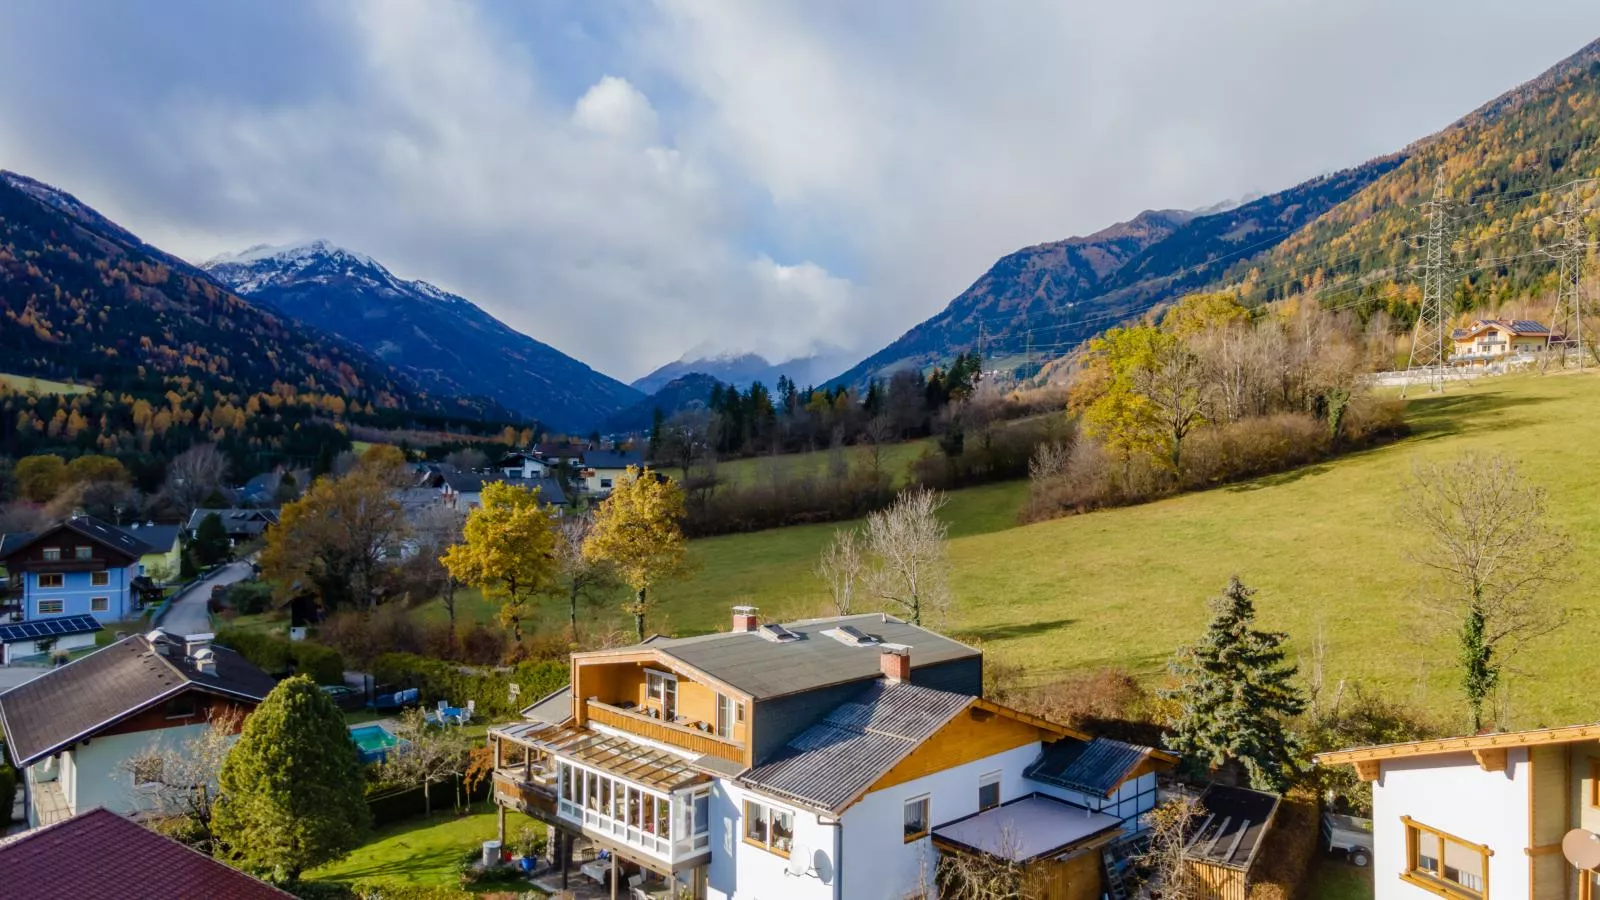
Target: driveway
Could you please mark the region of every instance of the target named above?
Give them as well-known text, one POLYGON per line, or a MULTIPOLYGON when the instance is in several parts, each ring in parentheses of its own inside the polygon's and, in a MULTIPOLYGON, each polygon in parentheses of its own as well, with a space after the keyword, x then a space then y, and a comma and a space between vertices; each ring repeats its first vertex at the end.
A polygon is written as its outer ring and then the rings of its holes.
POLYGON ((207 609, 207 603, 213 587, 227 585, 243 580, 251 574, 250 563, 236 560, 216 570, 174 597, 168 610, 159 623, 160 628, 176 635, 196 634, 210 632, 212 628, 207 609))

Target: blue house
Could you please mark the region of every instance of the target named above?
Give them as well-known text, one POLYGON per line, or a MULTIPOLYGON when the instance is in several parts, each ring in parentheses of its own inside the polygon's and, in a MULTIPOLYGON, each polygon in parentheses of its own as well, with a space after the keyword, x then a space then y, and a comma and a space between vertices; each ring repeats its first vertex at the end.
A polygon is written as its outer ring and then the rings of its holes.
POLYGON ((23 586, 20 606, 0 633, 0 643, 6 644, 2 659, 94 644, 93 633, 103 625, 135 618, 139 607, 138 580, 141 574, 141 557, 156 552, 147 544, 120 529, 92 517, 76 516, 33 534, 7 535, 0 543, 0 562, 23 586), (34 647, 11 646, 32 643, 34 647))

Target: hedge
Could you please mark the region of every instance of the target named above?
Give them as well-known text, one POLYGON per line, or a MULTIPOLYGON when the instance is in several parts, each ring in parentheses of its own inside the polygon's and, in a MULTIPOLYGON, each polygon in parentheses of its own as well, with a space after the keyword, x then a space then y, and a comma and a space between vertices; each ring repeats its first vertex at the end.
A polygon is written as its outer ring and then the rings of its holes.
MULTIPOLYGON (((420 784, 407 787, 385 787, 382 793, 371 794, 366 799, 374 825, 379 827, 392 822, 411 819, 421 816, 425 808, 420 784)), ((460 801, 462 787, 458 782, 460 777, 455 777, 429 784, 431 804, 436 816, 455 808, 460 801)), ((489 779, 482 779, 473 790, 466 793, 466 802, 471 803, 488 799, 491 785, 489 779)))
POLYGON ((385 692, 413 687, 421 689, 423 705, 429 706, 441 699, 458 707, 474 701, 478 715, 489 717, 508 716, 568 683, 570 671, 566 661, 548 660, 522 663, 510 670, 482 670, 411 654, 389 653, 378 657, 370 668, 379 690, 385 692), (520 685, 520 693, 514 704, 509 695, 509 686, 512 682, 520 685))
POLYGON ((218 633, 216 640, 218 644, 234 650, 264 671, 275 676, 283 676, 294 673, 308 674, 319 684, 338 685, 344 683, 344 663, 341 655, 334 649, 308 641, 292 641, 267 633, 226 627, 218 633))

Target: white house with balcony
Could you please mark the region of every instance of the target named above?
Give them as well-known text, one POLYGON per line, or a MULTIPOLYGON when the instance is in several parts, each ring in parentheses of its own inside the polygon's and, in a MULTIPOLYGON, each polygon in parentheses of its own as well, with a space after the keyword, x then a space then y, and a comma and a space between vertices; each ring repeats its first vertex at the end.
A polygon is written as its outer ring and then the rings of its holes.
POLYGON ((738 609, 731 632, 681 639, 653 638, 636 646, 572 655, 572 686, 527 708, 523 722, 490 729, 496 760, 494 790, 505 835, 507 814, 525 813, 555 826, 555 858, 566 874, 615 884, 622 895, 736 898, 874 898, 910 896, 930 891, 944 859, 1003 856, 1020 864, 1041 897, 1101 896, 1104 849, 1134 832, 1156 801, 1156 773, 1176 763, 1170 754, 1084 734, 982 699, 980 651, 916 626, 878 614, 763 626, 750 608, 738 609), (573 859, 578 845, 606 853, 606 859, 573 859))

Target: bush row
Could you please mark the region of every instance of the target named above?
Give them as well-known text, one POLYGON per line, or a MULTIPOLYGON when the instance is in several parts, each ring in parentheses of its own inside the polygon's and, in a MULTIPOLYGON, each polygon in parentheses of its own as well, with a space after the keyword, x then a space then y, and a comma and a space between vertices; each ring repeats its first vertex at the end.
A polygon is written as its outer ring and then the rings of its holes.
MULTIPOLYGON (((421 785, 398 788, 384 786, 367 796, 366 800, 375 828, 389 823, 413 818, 423 813, 425 808, 421 785)), ((463 799, 463 787, 460 783, 460 777, 432 783, 428 786, 432 808, 437 814, 454 809, 463 799)), ((471 791, 465 791, 465 801, 469 803, 487 799, 491 786, 490 779, 481 779, 471 791)))
POLYGON ((216 637, 218 644, 234 650, 267 673, 279 677, 300 673, 308 674, 319 684, 337 685, 344 683, 344 661, 338 650, 308 641, 291 641, 269 633, 232 628, 223 628, 216 637))
POLYGON ((508 716, 568 683, 570 670, 566 660, 547 660, 521 663, 509 669, 478 669, 404 653, 386 653, 376 658, 371 665, 371 673, 382 691, 419 687, 424 706, 430 706, 442 699, 458 707, 474 700, 479 717, 508 716), (514 700, 510 698, 509 686, 514 683, 520 685, 520 695, 514 700))
POLYGON ((748 484, 717 484, 702 477, 691 477, 685 486, 688 499, 683 529, 688 537, 703 537, 721 534, 748 532, 787 526, 858 518, 887 505, 894 497, 887 473, 876 473, 861 467, 851 470, 847 467, 826 476, 775 477, 748 484))
POLYGON ((530 637, 519 643, 513 642, 507 629, 480 622, 458 625, 453 631, 447 621, 424 621, 402 603, 388 603, 371 610, 342 610, 329 615, 317 629, 317 641, 339 650, 348 661, 360 667, 369 666, 374 658, 384 653, 406 653, 480 666, 511 665, 530 659, 565 659, 571 648, 567 643, 552 636, 530 637))

